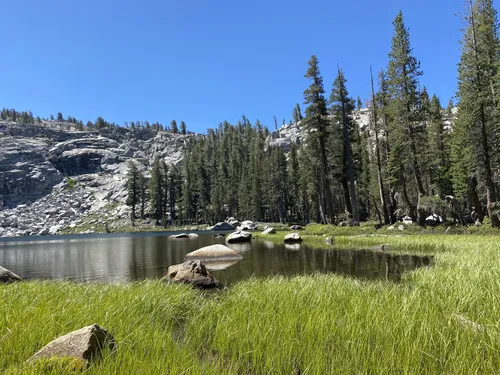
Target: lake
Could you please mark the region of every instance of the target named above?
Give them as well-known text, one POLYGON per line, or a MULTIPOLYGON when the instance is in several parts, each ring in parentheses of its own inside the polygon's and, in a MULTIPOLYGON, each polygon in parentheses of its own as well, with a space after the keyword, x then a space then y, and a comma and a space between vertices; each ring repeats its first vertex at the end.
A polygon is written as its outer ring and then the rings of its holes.
MULTIPOLYGON (((165 275, 169 266, 183 262, 186 254, 199 248, 217 243, 225 244, 224 238, 215 238, 213 234, 203 234, 193 239, 171 239, 167 237, 172 233, 130 233, 126 234, 111 234, 16 238, 0 240, 0 265, 11 270, 26 279, 66 279, 81 282, 95 281, 102 282, 121 282, 159 278, 165 275)), ((289 276, 316 273, 333 273, 370 280, 380 279, 394 281, 399 281, 403 272, 431 264, 433 258, 408 255, 395 255, 385 252, 366 250, 337 250, 332 245, 332 250, 318 249, 302 244, 291 245, 277 244, 264 240, 254 240, 245 244, 232 244, 228 246, 240 252, 244 259, 233 264, 215 264, 210 266, 211 272, 223 286, 254 276, 265 277, 279 274, 289 276)))

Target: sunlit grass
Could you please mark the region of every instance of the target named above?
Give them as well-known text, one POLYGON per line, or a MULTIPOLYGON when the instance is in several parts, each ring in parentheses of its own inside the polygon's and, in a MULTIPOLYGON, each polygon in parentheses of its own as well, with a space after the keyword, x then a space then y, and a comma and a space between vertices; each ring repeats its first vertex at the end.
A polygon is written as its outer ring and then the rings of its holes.
MULTIPOLYGON (((0 370, 10 374, 58 374, 73 373, 71 366, 57 363, 42 368, 25 364, 26 360, 41 347, 57 336, 93 323, 98 323, 110 331, 118 342, 117 350, 84 372, 90 374, 481 374, 500 373, 500 249, 497 236, 412 235, 399 237, 362 237, 336 236, 336 243, 341 246, 364 247, 385 243, 398 252, 418 252, 434 255, 434 265, 404 275, 401 283, 361 281, 336 275, 317 275, 289 278, 249 279, 219 293, 207 295, 184 286, 167 285, 154 281, 126 284, 78 284, 66 282, 29 282, 0 286, 0 370)), ((323 236, 315 239, 305 232, 306 243, 322 242, 323 236)), ((271 236, 278 242, 283 234, 271 236)))

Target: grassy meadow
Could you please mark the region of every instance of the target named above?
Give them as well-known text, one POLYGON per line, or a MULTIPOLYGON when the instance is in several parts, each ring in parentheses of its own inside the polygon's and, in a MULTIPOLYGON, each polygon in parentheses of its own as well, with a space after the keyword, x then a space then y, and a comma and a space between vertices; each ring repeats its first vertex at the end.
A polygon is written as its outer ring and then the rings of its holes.
MULTIPOLYGON (((458 235, 442 234, 376 237, 341 236, 336 233, 336 244, 342 247, 368 247, 382 243, 389 244, 391 252, 422 253, 435 256, 434 265, 405 274, 401 283, 362 281, 330 274, 289 278, 249 279, 220 292, 206 293, 181 285, 167 285, 155 280, 125 284, 81 284, 59 281, 30 281, 0 286, 0 373, 11 374, 140 374, 466 374, 495 374, 500 372, 500 237, 492 235, 458 235), (110 331, 117 340, 117 351, 105 354, 102 360, 86 369, 64 360, 26 364, 26 360, 40 348, 57 336, 96 322, 110 331)), ((307 242, 321 244, 324 234, 332 234, 328 228, 315 227, 302 231, 307 242)), ((266 239, 280 241, 284 233, 279 232, 266 239)))

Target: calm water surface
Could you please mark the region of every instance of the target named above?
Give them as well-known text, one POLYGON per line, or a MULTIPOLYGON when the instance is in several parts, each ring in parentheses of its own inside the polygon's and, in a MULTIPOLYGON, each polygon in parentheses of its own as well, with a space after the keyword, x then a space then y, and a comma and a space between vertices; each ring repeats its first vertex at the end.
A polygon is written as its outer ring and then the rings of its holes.
MULTIPOLYGON (((212 234, 202 235, 195 239, 170 239, 165 235, 138 233, 140 234, 116 234, 80 237, 60 236, 50 238, 12 240, 0 242, 0 265, 27 279, 68 279, 78 281, 120 282, 163 277, 170 265, 182 263, 186 254, 202 247, 217 243, 224 244, 224 239, 214 238, 212 234)), ((250 243, 228 246, 240 252, 244 259, 233 264, 217 263, 208 266, 214 276, 223 284, 227 285, 252 276, 264 277, 278 274, 290 276, 317 272, 342 274, 370 280, 374 279, 399 280, 402 273, 431 263, 431 258, 406 255, 394 255, 366 250, 317 250, 305 245, 278 245, 262 240, 254 240, 250 243)))

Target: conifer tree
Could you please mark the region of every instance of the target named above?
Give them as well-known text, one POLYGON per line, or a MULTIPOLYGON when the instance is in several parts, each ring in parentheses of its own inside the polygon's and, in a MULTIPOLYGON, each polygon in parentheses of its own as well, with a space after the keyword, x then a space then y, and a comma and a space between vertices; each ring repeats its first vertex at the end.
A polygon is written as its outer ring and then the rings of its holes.
POLYGON ((303 121, 306 128, 309 132, 306 142, 309 157, 314 170, 314 179, 317 185, 316 190, 318 194, 318 205, 319 215, 323 223, 330 223, 334 222, 333 202, 330 173, 327 153, 329 119, 327 117, 328 113, 324 93, 323 81, 319 69, 317 56, 313 55, 309 61, 309 66, 305 75, 311 82, 310 86, 304 91, 304 102, 309 105, 306 109, 306 116, 303 121))
POLYGON ((181 121, 180 127, 181 133, 182 135, 186 135, 187 133, 186 125, 184 121, 181 121))
POLYGON ((160 161, 158 157, 156 157, 152 165, 151 170, 150 196, 151 202, 151 212, 155 218, 156 222, 156 225, 160 225, 164 214, 163 210, 164 206, 163 202, 164 196, 164 179, 160 161))

